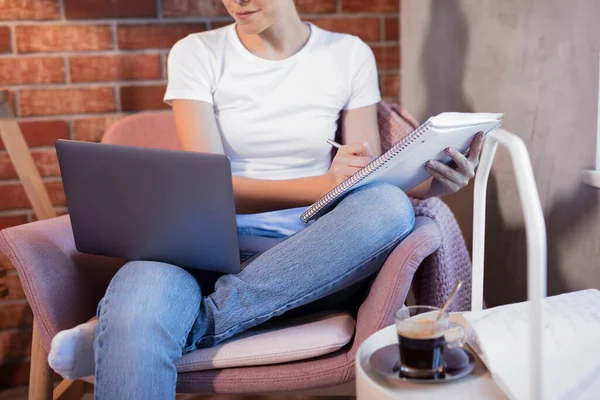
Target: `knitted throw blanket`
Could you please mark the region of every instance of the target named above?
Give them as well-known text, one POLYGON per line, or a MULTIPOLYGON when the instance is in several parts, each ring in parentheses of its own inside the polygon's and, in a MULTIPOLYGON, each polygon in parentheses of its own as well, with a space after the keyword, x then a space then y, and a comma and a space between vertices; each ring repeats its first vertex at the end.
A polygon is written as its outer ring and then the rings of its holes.
POLYGON ((449 307, 449 311, 466 311, 471 309, 471 296, 472 266, 470 258, 462 233, 453 213, 445 203, 438 198, 424 200, 411 199, 417 216, 425 216, 433 219, 441 230, 442 238, 442 243, 439 249, 423 261, 415 274, 412 285, 416 300, 418 305, 429 305, 441 307, 449 296, 457 280, 462 280, 462 287, 449 307))

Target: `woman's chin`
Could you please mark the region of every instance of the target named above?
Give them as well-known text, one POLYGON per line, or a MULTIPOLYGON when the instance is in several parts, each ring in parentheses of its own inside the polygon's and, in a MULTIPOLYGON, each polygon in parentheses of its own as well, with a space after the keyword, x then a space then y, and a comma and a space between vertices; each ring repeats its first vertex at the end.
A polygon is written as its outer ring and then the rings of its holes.
POLYGON ((254 35, 259 34, 267 28, 266 24, 256 22, 244 21, 236 21, 237 27, 239 32, 246 35, 254 35))

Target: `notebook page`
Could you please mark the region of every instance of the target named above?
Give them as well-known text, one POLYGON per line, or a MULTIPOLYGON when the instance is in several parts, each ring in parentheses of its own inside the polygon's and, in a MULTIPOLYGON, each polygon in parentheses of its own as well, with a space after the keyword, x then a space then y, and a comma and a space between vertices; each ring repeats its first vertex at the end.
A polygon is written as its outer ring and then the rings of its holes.
POLYGON ((504 116, 500 113, 469 113, 445 112, 431 118, 429 120, 434 127, 439 128, 455 128, 483 124, 498 121, 504 116))
MULTIPOLYGON (((600 295, 600 291, 591 289, 547 298, 543 300, 544 324, 542 337, 543 355, 543 390, 545 399, 565 399, 573 400, 588 399, 600 385, 600 295)), ((527 400, 529 393, 529 302, 497 307, 479 312, 466 313, 464 316, 471 326, 476 337, 477 344, 485 355, 486 363, 496 382, 511 399, 527 400)))

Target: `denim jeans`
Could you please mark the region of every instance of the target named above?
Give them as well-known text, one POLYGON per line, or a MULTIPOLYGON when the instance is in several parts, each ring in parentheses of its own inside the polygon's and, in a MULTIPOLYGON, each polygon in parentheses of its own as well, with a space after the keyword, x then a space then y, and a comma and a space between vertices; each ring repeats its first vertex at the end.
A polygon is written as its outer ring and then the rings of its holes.
POLYGON ((96 369, 95 376, 95 398, 105 400, 174 399, 177 375, 175 363, 184 353, 212 346, 236 334, 293 309, 332 295, 359 283, 378 271, 393 248, 410 233, 414 225, 414 211, 408 198, 401 190, 389 185, 378 184, 361 187, 348 195, 332 210, 306 228, 259 256, 239 273, 217 276, 213 274, 188 270, 164 263, 143 261, 128 262, 115 275, 98 307, 98 323, 94 345, 96 369))

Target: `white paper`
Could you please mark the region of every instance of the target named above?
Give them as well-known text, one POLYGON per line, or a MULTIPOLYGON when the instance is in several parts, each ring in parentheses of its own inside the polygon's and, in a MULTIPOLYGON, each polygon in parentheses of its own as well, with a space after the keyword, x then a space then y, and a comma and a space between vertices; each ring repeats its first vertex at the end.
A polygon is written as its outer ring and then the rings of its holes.
MULTIPOLYGON (((546 298, 542 304, 543 311, 542 358, 543 394, 545 399, 575 400, 586 399, 600 399, 600 394, 597 390, 600 386, 600 290, 590 289, 546 298)), ((485 362, 496 382, 511 399, 529 399, 529 303, 525 302, 492 308, 478 312, 465 313, 464 317, 472 328, 478 346, 485 356, 485 362)))
POLYGON ((504 115, 500 113, 469 113, 449 112, 445 112, 430 118, 429 121, 434 128, 457 128, 482 124, 499 121, 504 115))

